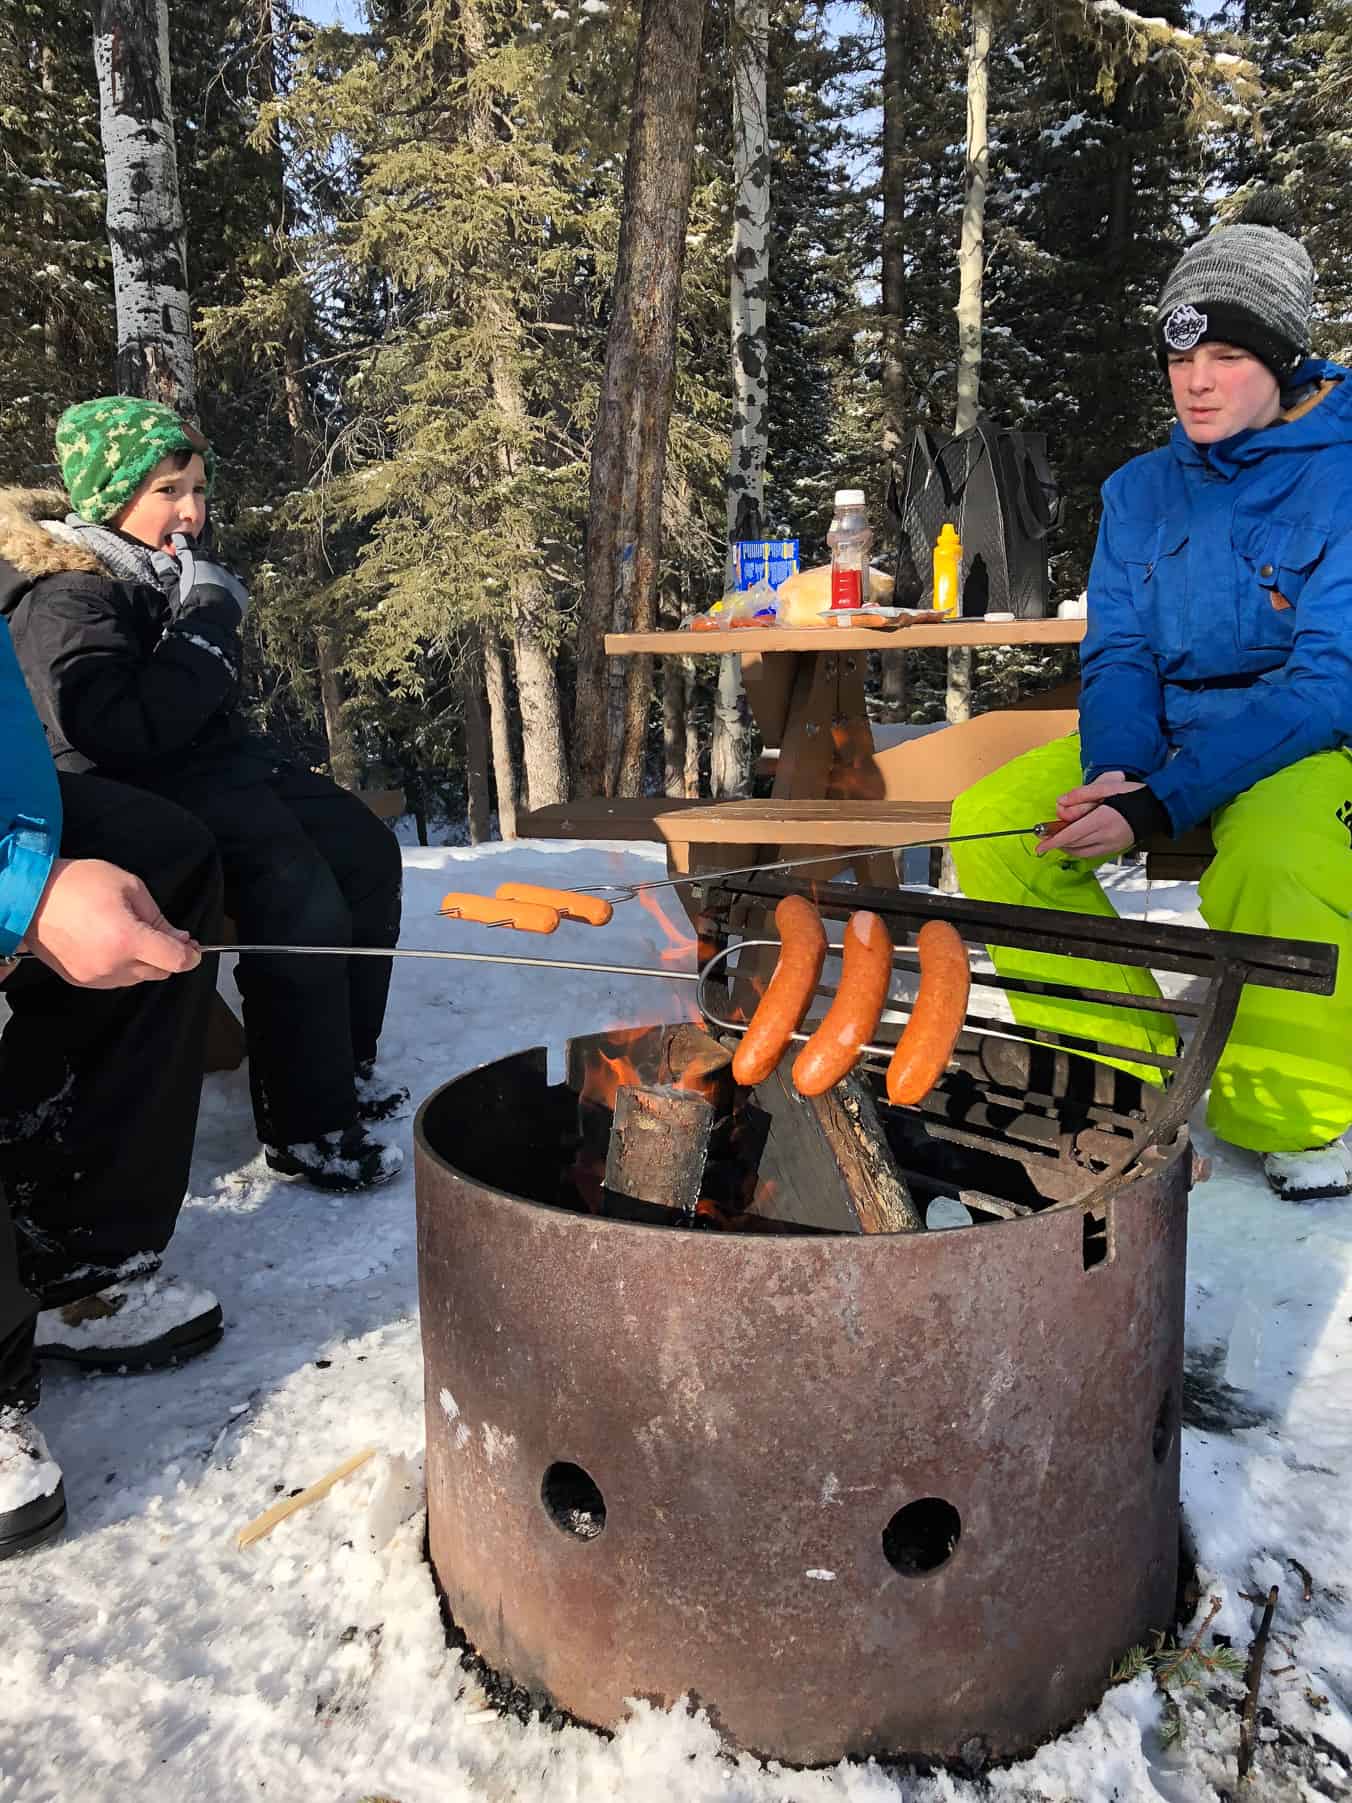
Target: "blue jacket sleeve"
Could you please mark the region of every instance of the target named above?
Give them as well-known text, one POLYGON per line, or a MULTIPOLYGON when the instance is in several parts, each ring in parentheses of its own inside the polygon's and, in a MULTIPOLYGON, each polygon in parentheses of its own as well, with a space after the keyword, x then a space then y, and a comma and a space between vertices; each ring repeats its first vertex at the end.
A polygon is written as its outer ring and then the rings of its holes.
POLYGON ((44 889, 60 844, 61 804, 59 785, 44 733, 25 686, 5 622, 0 622, 0 957, 11 953, 22 940, 44 889))
POLYGON ((1123 527, 1114 507, 1109 488, 1105 488, 1103 513, 1088 583, 1088 628, 1081 652, 1080 735, 1085 780, 1118 768, 1143 778, 1163 766, 1168 750, 1164 729, 1163 691, 1157 660, 1138 616, 1117 541, 1123 527))
POLYGON ((1150 787, 1168 810, 1178 832, 1197 824, 1251 785, 1312 754, 1352 742, 1352 535, 1350 531, 1332 541, 1299 598, 1292 647, 1284 665, 1246 688, 1214 699, 1205 734, 1187 738, 1165 768, 1151 775, 1150 787))

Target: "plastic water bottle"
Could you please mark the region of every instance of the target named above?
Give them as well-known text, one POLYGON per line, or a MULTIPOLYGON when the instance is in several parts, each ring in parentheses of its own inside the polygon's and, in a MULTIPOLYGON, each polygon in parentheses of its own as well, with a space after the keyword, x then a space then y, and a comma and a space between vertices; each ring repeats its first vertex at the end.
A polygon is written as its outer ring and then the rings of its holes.
POLYGON ((960 579, 962 547, 959 535, 951 523, 944 523, 935 545, 933 556, 933 610, 947 618, 956 618, 960 610, 960 579))
POLYGON ((834 513, 827 539, 831 552, 831 605, 833 609, 850 609, 862 607, 869 599, 870 553, 873 537, 865 508, 865 497, 862 490, 844 489, 835 492, 834 513))

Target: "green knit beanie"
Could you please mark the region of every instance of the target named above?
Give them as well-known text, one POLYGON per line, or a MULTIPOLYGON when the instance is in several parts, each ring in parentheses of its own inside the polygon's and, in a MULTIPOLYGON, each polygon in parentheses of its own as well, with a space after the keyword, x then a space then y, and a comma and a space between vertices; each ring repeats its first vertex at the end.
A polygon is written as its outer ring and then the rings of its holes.
POLYGON ((215 458, 204 435, 167 405, 121 394, 78 403, 66 409, 58 421, 55 437, 56 454, 73 511, 89 523, 102 524, 112 519, 132 498, 139 486, 162 459, 180 449, 198 453, 204 458, 208 494, 214 480, 215 458))

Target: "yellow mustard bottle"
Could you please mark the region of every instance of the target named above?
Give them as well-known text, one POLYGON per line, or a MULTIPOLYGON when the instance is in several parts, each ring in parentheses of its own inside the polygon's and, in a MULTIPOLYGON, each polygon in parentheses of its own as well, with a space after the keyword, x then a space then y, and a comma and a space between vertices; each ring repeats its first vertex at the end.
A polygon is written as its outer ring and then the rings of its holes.
POLYGON ((962 546, 958 533, 951 523, 944 523, 935 545, 933 555, 933 609, 945 617, 957 618, 959 611, 962 546))

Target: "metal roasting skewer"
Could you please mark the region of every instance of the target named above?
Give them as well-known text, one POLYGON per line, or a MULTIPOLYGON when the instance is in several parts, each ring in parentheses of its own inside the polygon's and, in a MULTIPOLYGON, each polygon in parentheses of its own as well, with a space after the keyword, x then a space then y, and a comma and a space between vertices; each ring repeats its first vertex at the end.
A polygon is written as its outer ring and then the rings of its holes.
POLYGON ((1030 826, 854 849, 845 845, 829 852, 632 884, 600 884, 575 886, 559 893, 598 895, 617 903, 635 900, 640 894, 659 889, 716 883, 731 877, 771 872, 830 862, 848 862, 899 851, 940 848, 960 843, 1014 836, 1043 837, 1062 823, 1040 823, 1030 826))

